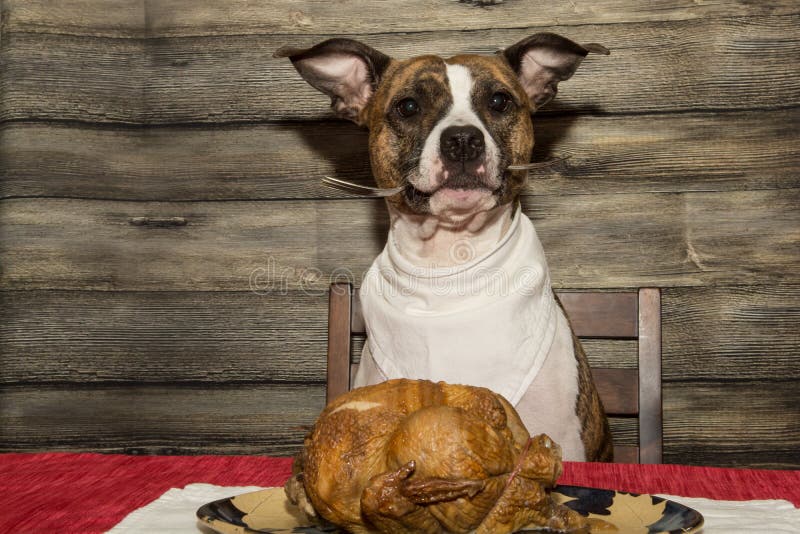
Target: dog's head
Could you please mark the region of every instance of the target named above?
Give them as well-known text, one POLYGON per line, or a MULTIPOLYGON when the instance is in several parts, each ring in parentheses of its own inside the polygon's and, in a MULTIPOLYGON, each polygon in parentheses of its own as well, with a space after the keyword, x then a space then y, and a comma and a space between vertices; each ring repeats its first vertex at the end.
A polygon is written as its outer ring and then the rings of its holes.
POLYGON ((333 109, 341 116, 368 127, 372 169, 378 185, 384 188, 404 186, 404 192, 389 198, 389 202, 404 211, 455 221, 512 201, 524 186, 526 171, 508 171, 507 166, 528 163, 534 143, 531 114, 556 95, 558 83, 571 77, 588 52, 608 54, 608 50, 597 44, 581 45, 553 33, 540 33, 523 40, 494 56, 460 55, 445 59, 431 54, 398 61, 360 42, 348 39, 330 39, 308 49, 281 48, 275 57, 288 57, 305 80, 314 87, 331 97, 333 109))

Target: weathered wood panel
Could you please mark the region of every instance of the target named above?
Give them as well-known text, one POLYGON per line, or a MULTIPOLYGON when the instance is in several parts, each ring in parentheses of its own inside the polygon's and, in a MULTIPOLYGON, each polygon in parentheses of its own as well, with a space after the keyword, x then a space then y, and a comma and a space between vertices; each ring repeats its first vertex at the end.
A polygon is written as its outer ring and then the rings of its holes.
MULTIPOLYGON (((721 109, 790 107, 800 101, 800 74, 796 52, 800 37, 790 37, 800 18, 789 16, 783 17, 689 21, 652 24, 594 25, 547 28, 583 42, 601 42, 613 51, 610 57, 591 56, 584 61, 578 74, 564 85, 557 98, 544 112, 598 112, 611 113, 721 109), (677 43, 676 47, 663 46, 667 43, 677 43)), ((284 44, 309 45, 327 36, 301 38, 284 36, 238 37, 165 39, 150 51, 155 82, 148 85, 147 102, 152 122, 211 121, 316 118, 329 115, 327 99, 302 81, 287 60, 263 58, 284 44), (236 87, 234 102, 231 98, 231 87, 236 87)), ((540 29, 517 29, 362 36, 372 45, 398 58, 433 52, 446 56, 466 52, 492 54, 540 29)))
POLYGON ((325 380, 327 297, 323 294, 310 295, 300 291, 262 295, 250 292, 80 292, 58 291, 0 291, 0 358, 3 363, 0 383, 65 384, 125 382, 138 383, 197 383, 236 384, 295 383, 322 384, 325 380))
MULTIPOLYGON (((287 60, 268 57, 283 44, 311 44, 325 36, 248 35, 145 40, 97 38, 11 32, 3 35, 4 101, 0 119, 51 119, 99 122, 167 123, 264 121, 326 118, 331 116, 326 99, 302 81, 287 60)), ((796 16, 714 19, 638 24, 588 25, 553 29, 580 41, 599 41, 613 50, 611 57, 590 57, 545 112, 640 113, 650 112, 751 109, 780 109, 796 106, 800 100, 800 80, 796 50, 800 39, 793 30, 799 24, 796 16)), ((526 36, 533 31, 516 29, 368 35, 369 43, 401 58, 433 51, 446 55, 464 52, 491 53, 526 36)))
MULTIPOLYGON (((239 125, 212 128, 192 127, 166 127, 152 129, 22 122, 0 125, 0 197, 36 196, 139 200, 174 200, 342 198, 343 193, 320 184, 321 176, 331 175, 372 185, 365 131, 345 122, 239 125)), ((538 117, 535 121, 537 144, 533 159, 568 158, 547 168, 532 172, 528 194, 567 194, 768 189, 800 186, 797 164, 800 154, 795 128, 800 121, 800 107, 789 110, 727 114, 685 114, 679 115, 538 117)))
MULTIPOLYGON (((569 159, 537 174, 523 201, 547 250, 556 286, 575 288, 663 287, 665 460, 683 463, 797 468, 800 463, 799 333, 800 193, 796 132, 800 95, 796 1, 702 3, 674 0, 654 5, 623 0, 553 4, 515 2, 484 8, 448 1, 413 0, 397 10, 395 2, 190 1, 84 0, 68 5, 41 0, 4 0, 0 9, 0 122, 0 173, 0 288, 0 358, 0 450, 91 450, 168 453, 292 453, 323 403, 325 288, 332 274, 349 274, 357 281, 384 241, 387 215, 381 202, 347 199, 317 183, 324 173, 369 183, 363 131, 330 119, 326 99, 304 84, 286 61, 269 58, 278 45, 309 44, 334 35, 351 34, 401 58, 421 52, 492 52, 536 31, 548 30, 611 47, 610 57, 592 57, 537 119, 537 159, 567 155, 569 159), (250 293, 250 281, 271 294, 250 293)), ((635 343, 585 342, 592 363, 634 367, 635 343)), ((611 421, 619 443, 636 442, 635 420, 611 421)))
POLYGON ((638 419, 631 417, 609 417, 609 424, 612 436, 613 443, 616 445, 629 446, 638 446, 638 419))
POLYGON ((452 30, 455 24, 461 30, 531 26, 571 25, 672 20, 729 16, 797 14, 797 3, 785 0, 753 3, 741 0, 718 3, 700 3, 689 0, 673 0, 652 4, 629 0, 603 0, 557 3, 536 1, 510 2, 501 5, 480 7, 448 0, 406 0, 400 10, 395 2, 350 0, 331 2, 327 0, 310 0, 300 4, 292 0, 230 0, 223 2, 212 0, 188 0, 164 2, 145 0, 83 0, 80 10, 71 5, 64 6, 44 0, 4 0, 3 9, 5 30, 119 37, 218 35, 222 34, 285 33, 293 34, 324 33, 334 34, 452 30))
MULTIPOLYGON (((44 291, 0 291, 0 359, 3 363, 0 384, 36 384, 183 383, 207 384, 324 383, 327 322, 327 295, 323 292, 306 293, 301 291, 279 292, 263 295, 247 292, 142 291, 138 292, 44 291)), ((636 367, 636 341, 584 340, 592 365, 610 367, 636 367)), ((353 360, 358 361, 365 336, 353 336, 353 360)))
MULTIPOLYGON (((0 404, 14 408, 0 412, 0 451, 92 450, 112 453, 185 454, 256 454, 293 455, 301 449, 303 437, 324 406, 324 386, 295 386, 191 387, 126 385, 115 387, 32 388, 28 386, 4 388, 0 393, 0 404)), ((614 418, 611 423, 615 438, 620 445, 636 443, 636 423, 634 419, 614 418)))
MULTIPOLYGON (((376 200, 281 202, 203 202, 181 203, 90 201, 58 199, 7 199, 0 213, 0 254, 5 259, 0 284, 7 289, 228 290, 300 288, 326 289, 332 278, 347 277, 357 283, 382 247, 386 231, 385 205, 376 200), (174 217, 182 219, 182 226, 161 227, 174 217), (154 225, 134 224, 137 218, 152 218, 154 225)), ((800 189, 715 193, 589 195, 524 197, 524 210, 533 220, 547 252, 555 286, 569 288, 621 288, 654 285, 662 287, 720 283, 763 283, 798 281, 800 225, 800 189)))
POLYGON ((312 424, 324 405, 324 385, 283 386, 273 385, 254 385, 211 388, 139 385, 88 388, 72 385, 60 388, 4 387, 0 394, 0 451, 21 450, 91 450, 108 452, 190 454, 210 453, 291 455, 299 450, 308 425, 312 424))
POLYGON ((144 110, 144 81, 146 77, 146 48, 144 40, 116 39, 104 40, 66 35, 20 34, 3 32, 0 50, 2 107, 0 111, 0 120, 27 118, 41 118, 104 122, 142 122, 146 117, 144 110))
MULTIPOLYGON (((249 385, 245 387, 221 388, 181 388, 161 386, 142 386, 83 388, 73 386, 66 388, 5 387, 0 395, 5 410, 0 414, 2 450, 45 450, 55 447, 64 450, 87 450, 197 453, 208 452, 291 454, 299 448, 305 425, 312 423, 324 403, 324 387, 264 386, 249 385)), ((782 467, 796 465, 800 460, 796 446, 800 419, 797 402, 792 402, 796 389, 794 382, 737 384, 697 383, 665 383, 665 438, 670 445, 665 450, 666 462, 762 467, 782 467), (708 413, 708 406, 726 406, 727 410, 708 413)), ((628 421, 617 422, 621 442, 629 440, 633 431, 628 421)))
MULTIPOLYGON (((780 285, 765 286, 672 288, 663 291, 662 307, 663 379, 669 381, 719 381, 723 383, 734 381, 800 381, 800 286, 780 285)), ((796 408, 800 410, 800 386, 797 386, 793 396, 796 408)), ((795 436, 800 444, 800 432, 795 436)))
POLYGON ((87 35, 103 35, 119 37, 135 36, 143 38, 146 28, 145 12, 148 0, 83 0, 79 2, 54 2, 47 0, 4 0, 2 4, 2 32, 19 31, 87 35))
MULTIPOLYGON (((136 293, 29 291, 3 293, 3 381, 9 386, 23 382, 30 391, 24 395, 38 398, 40 388, 54 391, 59 383, 71 390, 96 382, 103 395, 128 395, 129 384, 158 383, 166 377, 176 385, 158 385, 181 392, 180 381, 214 384, 239 383, 243 390, 262 388, 262 383, 303 380, 302 389, 320 384, 324 377, 325 295, 306 295, 300 292, 264 297, 247 293, 220 293, 148 292, 136 293)), ((788 467, 796 451, 787 445, 800 440, 800 393, 795 386, 798 370, 796 350, 797 286, 776 287, 690 288, 664 291, 664 325, 665 431, 672 462, 788 467), (722 308, 728 321, 709 316, 710 311, 722 308), (773 329, 761 328, 770 319, 773 329), (752 457, 755 449, 765 460, 752 457)), ((635 342, 586 341, 585 346, 593 364, 630 366, 635 360, 635 342)), ((131 446, 155 452, 169 441, 155 442, 141 428, 157 424, 148 411, 136 425, 131 446)), ((179 443, 177 451, 254 452, 261 445, 256 434, 256 444, 242 443, 238 450, 216 441, 197 449, 179 443)), ((621 444, 635 441, 635 421, 614 420, 615 436, 621 444)), ((77 444, 54 428, 51 443, 42 446, 102 448, 100 442, 77 444)), ((86 424, 79 416, 64 426, 79 428, 86 424)), ((236 438, 222 434, 217 438, 226 443, 236 438)), ((15 448, 29 445, 8 442, 3 447, 15 448)), ((219 412, 227 415, 233 408, 224 405, 219 412)), ((26 413, 26 424, 39 420, 26 413)))
POLYGON ((800 450, 797 445, 800 434, 800 402, 796 380, 734 383, 718 382, 667 382, 663 384, 664 420, 664 462, 669 463, 776 468, 796 468, 800 463, 800 450))

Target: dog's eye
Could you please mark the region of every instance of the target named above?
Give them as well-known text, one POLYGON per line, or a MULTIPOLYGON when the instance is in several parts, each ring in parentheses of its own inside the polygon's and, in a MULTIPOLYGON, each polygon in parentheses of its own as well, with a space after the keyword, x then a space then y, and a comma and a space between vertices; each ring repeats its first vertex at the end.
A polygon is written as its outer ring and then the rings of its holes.
POLYGON ((407 118, 417 114, 420 110, 419 104, 412 98, 406 98, 399 101, 396 105, 397 112, 403 117, 407 118))
POLYGON ((500 113, 505 112, 509 108, 511 101, 511 96, 504 92, 496 92, 490 97, 488 105, 490 109, 496 112, 500 113))

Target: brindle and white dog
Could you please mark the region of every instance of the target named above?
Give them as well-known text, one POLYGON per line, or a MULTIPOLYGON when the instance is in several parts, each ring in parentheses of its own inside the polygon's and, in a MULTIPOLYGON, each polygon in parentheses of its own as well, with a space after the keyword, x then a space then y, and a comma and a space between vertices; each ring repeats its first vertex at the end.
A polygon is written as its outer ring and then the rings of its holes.
POLYGON ((599 44, 581 45, 549 32, 533 35, 493 56, 459 55, 446 59, 432 54, 398 61, 360 42, 348 39, 331 39, 308 49, 281 48, 275 57, 289 57, 305 81, 332 98, 332 107, 339 115, 368 128, 371 165, 377 184, 383 188, 403 187, 403 191, 387 199, 391 223, 387 246, 363 281, 361 293, 368 338, 354 385, 365 385, 396 377, 421 378, 486 386, 502 393, 514 404, 532 434, 546 433, 562 445, 565 459, 611 461, 612 449, 608 425, 583 352, 550 288, 548 271, 538 238, 529 219, 520 210, 519 196, 527 178, 526 170, 508 170, 509 166, 529 163, 534 141, 531 114, 556 95, 558 83, 571 77, 588 52, 609 53, 599 44), (490 271, 504 279, 503 291, 489 291, 485 280, 473 286, 471 291, 442 290, 442 282, 490 271))

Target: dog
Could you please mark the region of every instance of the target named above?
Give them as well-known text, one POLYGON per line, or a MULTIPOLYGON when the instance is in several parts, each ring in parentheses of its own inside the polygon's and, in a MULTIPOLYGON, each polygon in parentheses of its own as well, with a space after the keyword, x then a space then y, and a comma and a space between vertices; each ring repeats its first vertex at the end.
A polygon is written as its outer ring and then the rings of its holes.
POLYGON ((588 53, 609 54, 600 44, 581 45, 554 33, 537 33, 491 56, 471 54, 448 57, 425 55, 403 60, 394 59, 359 41, 341 38, 327 40, 307 49, 282 47, 274 57, 288 57, 302 77, 312 86, 330 97, 333 110, 340 116, 368 128, 371 166, 379 188, 403 188, 386 199, 391 222, 387 245, 366 274, 360 292, 368 339, 353 384, 358 387, 394 378, 418 378, 489 387, 513 403, 531 434, 546 433, 562 446, 565 459, 579 461, 611 461, 613 453, 609 427, 583 351, 551 287, 543 250, 530 219, 521 212, 519 197, 525 183, 534 140, 532 114, 556 95, 558 83, 570 78, 588 53))

